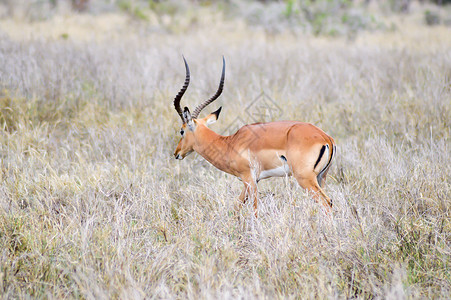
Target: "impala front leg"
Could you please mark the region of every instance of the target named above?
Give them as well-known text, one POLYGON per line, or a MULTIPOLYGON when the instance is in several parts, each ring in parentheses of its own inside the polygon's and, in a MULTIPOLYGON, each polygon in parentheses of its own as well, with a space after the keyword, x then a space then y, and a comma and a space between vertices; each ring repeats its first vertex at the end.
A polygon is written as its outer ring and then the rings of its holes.
POLYGON ((249 185, 249 193, 252 197, 254 202, 253 201, 254 211, 255 217, 258 218, 258 195, 257 186, 256 182, 252 180, 249 185))
POLYGON ((253 199, 253 202, 255 217, 258 217, 258 212, 257 208, 258 203, 257 192, 257 185, 255 181, 251 178, 252 179, 242 179, 244 184, 244 186, 242 191, 239 197, 239 201, 238 202, 235 206, 235 211, 238 212, 250 197, 253 199))
POLYGON ((235 204, 235 211, 238 212, 240 211, 243 205, 244 204, 245 204, 248 198, 248 186, 245 182, 244 184, 244 187, 239 197, 239 201, 235 204))

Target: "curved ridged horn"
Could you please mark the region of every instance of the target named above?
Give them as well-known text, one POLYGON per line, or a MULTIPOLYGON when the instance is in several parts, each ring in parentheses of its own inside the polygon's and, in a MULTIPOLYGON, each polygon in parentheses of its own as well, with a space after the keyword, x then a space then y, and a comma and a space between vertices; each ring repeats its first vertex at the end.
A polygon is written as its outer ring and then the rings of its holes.
POLYGON ((223 55, 223 64, 221 80, 220 79, 219 87, 215 95, 201 104, 196 107, 192 115, 192 118, 197 118, 200 112, 207 106, 215 100, 220 96, 223 90, 225 75, 225 60, 223 55))
POLYGON ((190 79, 190 73, 188 65, 186 60, 183 55, 183 59, 185 64, 186 72, 186 76, 185 81, 183 86, 174 99, 173 103, 174 103, 175 110, 177 111, 181 118, 183 122, 184 124, 185 122, 185 121, 183 117, 183 113, 181 108, 180 106, 180 102, 183 96, 189 85, 190 79))

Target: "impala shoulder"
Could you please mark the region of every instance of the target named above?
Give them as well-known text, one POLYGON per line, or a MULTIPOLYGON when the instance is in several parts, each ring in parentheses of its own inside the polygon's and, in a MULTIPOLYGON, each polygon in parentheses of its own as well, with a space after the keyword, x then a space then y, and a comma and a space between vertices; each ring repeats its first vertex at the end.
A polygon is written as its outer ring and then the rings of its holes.
POLYGON ((239 136, 240 135, 246 134, 252 132, 254 132, 261 124, 265 124, 263 123, 254 123, 252 124, 248 124, 244 125, 240 128, 239 128, 235 134, 235 135, 239 136))

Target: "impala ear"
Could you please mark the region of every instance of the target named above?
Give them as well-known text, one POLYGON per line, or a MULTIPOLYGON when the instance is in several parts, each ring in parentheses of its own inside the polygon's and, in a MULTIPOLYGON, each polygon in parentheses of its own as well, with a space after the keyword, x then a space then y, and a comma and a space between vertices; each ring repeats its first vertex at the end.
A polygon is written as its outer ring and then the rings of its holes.
POLYGON ((185 121, 188 126, 188 128, 192 131, 194 131, 195 127, 195 124, 193 120, 190 112, 187 106, 184 108, 183 117, 185 121))
POLYGON ((219 108, 219 109, 215 111, 210 114, 205 118, 207 126, 208 125, 215 123, 217 120, 221 111, 222 107, 219 108))

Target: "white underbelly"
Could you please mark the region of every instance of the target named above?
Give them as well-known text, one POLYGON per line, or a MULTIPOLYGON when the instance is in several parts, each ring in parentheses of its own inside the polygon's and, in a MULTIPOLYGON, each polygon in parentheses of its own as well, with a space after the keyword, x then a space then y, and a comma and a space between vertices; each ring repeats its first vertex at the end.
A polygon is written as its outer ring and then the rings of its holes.
POLYGON ((289 176, 291 175, 291 171, 288 165, 288 164, 285 163, 285 164, 279 167, 272 169, 261 171, 259 176, 258 179, 258 180, 265 179, 271 177, 280 177, 289 176))

